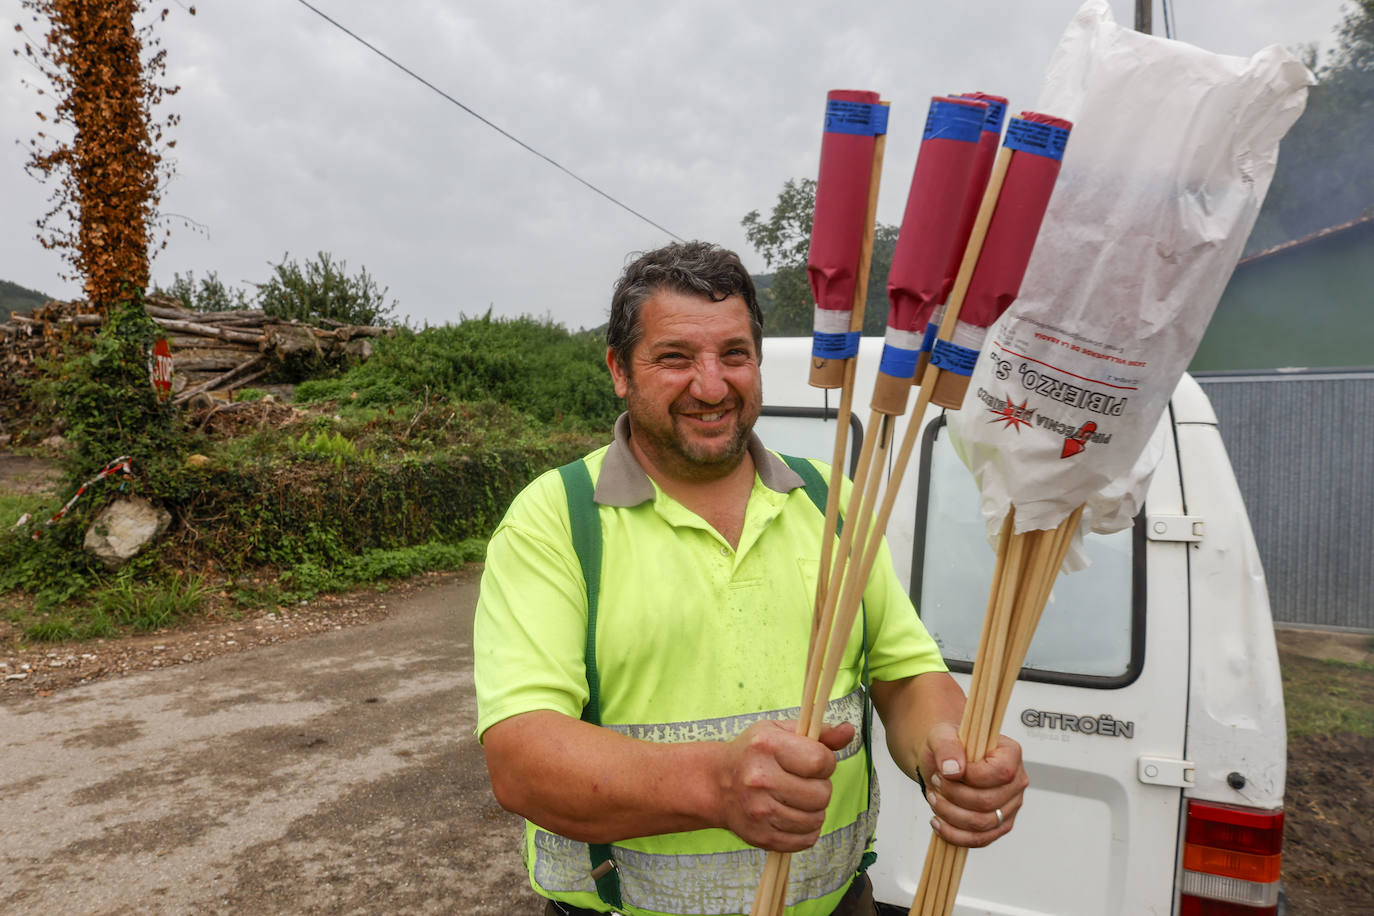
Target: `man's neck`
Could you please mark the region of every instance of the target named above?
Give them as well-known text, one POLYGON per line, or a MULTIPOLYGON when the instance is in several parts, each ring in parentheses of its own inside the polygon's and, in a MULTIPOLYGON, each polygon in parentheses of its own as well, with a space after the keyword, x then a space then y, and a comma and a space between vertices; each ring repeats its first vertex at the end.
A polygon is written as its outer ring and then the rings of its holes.
POLYGON ((751 452, 746 450, 735 467, 722 475, 697 479, 661 466, 639 447, 632 434, 629 443, 632 451, 643 470, 666 494, 708 522, 732 547, 737 548, 741 537, 748 500, 753 487, 756 469, 751 452))

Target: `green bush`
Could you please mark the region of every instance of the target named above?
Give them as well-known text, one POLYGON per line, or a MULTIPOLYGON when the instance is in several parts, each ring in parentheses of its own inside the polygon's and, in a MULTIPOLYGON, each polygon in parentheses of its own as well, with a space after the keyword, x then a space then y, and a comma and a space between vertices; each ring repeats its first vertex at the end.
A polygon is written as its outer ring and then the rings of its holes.
POLYGON ((62 458, 72 492, 117 457, 130 456, 135 479, 149 495, 159 495, 158 481, 171 481, 191 436, 180 414, 168 402, 159 400, 150 381, 149 360, 154 341, 160 333, 145 311, 141 292, 115 306, 87 351, 70 352, 63 363, 48 366, 43 379, 30 386, 35 398, 63 420, 70 449, 62 458))
POLYGON ((350 325, 379 325, 392 323, 397 302, 386 300, 386 289, 379 289, 364 267, 356 275, 348 276, 346 261, 335 262, 328 252, 319 252, 314 260, 301 265, 285 254, 281 263, 271 265, 274 275, 265 283, 257 285, 257 303, 268 316, 312 322, 321 319, 350 325))
POLYGON ((395 549, 433 542, 454 544, 490 535, 516 493, 537 474, 587 452, 590 439, 552 437, 541 443, 465 453, 449 450, 384 460, 345 462, 300 460, 289 465, 267 459, 196 471, 192 494, 180 507, 195 529, 195 551, 229 571, 264 565, 286 570, 306 563, 332 569, 367 551, 395 549))
POLYGON ((227 287, 219 278, 215 271, 211 271, 197 283, 193 272, 189 271, 184 275, 175 272, 173 281, 168 288, 155 287, 155 293, 179 300, 186 309, 204 312, 234 311, 254 307, 242 289, 227 287))
POLYGON ((378 340, 372 358, 338 378, 302 383, 295 392, 298 403, 337 398, 342 404, 360 407, 393 405, 414 401, 433 391, 453 400, 470 402, 493 401, 504 403, 537 419, 569 428, 609 430, 621 409, 604 365, 605 345, 597 336, 586 332, 571 333, 560 325, 531 318, 495 319, 489 316, 419 331, 400 329, 394 338, 378 340))

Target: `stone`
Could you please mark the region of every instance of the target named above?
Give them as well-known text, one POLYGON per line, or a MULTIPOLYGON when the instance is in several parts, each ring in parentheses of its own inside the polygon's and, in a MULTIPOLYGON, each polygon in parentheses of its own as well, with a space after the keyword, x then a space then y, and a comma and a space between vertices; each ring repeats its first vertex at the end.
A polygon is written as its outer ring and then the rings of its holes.
POLYGON ((207 466, 211 463, 211 459, 205 455, 199 454, 192 454, 186 458, 186 466, 193 468, 199 468, 207 466))
POLYGON ((110 569, 116 569, 162 535, 170 525, 171 515, 167 510, 156 506, 140 496, 117 500, 101 511, 85 534, 83 547, 110 569))

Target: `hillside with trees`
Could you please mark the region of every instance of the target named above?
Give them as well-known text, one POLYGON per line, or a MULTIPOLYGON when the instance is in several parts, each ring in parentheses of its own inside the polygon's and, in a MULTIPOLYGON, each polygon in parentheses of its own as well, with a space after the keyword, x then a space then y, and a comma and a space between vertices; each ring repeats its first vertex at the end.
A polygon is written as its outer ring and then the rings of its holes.
POLYGON ((1336 44, 1324 55, 1309 47, 1304 53, 1319 82, 1309 90, 1307 109, 1283 140, 1273 183, 1246 250, 1247 255, 1374 213, 1374 120, 1374 0, 1348 0, 1345 17, 1336 30, 1336 44))
POLYGON ((0 323, 5 323, 13 312, 26 313, 42 305, 48 301, 49 297, 40 292, 23 287, 7 280, 0 279, 0 323))

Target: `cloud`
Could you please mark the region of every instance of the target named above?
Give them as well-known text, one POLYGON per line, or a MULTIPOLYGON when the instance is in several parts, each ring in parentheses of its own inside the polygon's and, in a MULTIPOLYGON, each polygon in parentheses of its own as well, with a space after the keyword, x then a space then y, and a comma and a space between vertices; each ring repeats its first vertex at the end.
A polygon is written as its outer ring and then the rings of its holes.
MULTIPOLYGON (((899 221, 928 99, 932 94, 979 88, 1012 96, 1014 107, 1031 105, 1043 66, 1078 0, 943 5, 888 1, 857 6, 820 2, 691 0, 669 5, 603 0, 570 4, 556 0, 458 5, 430 0, 397 5, 345 0, 313 0, 320 9, 482 115, 672 232, 738 247, 750 266, 761 270, 738 222, 751 209, 769 210, 785 179, 815 174, 825 92, 834 87, 876 88, 894 104, 879 219, 899 221)), ((173 241, 154 261, 154 278, 167 283, 175 272, 215 270, 227 283, 262 282, 284 252, 305 259, 321 249, 369 271, 416 323, 449 321, 493 307, 498 314, 548 314, 576 328, 603 322, 610 288, 628 252, 659 245, 669 237, 607 201, 415 81, 297 2, 239 0, 198 4, 195 18, 174 7, 161 28, 171 79, 183 88, 167 107, 180 113, 176 175, 162 205, 207 227, 205 234, 175 226, 173 241)), ((1323 39, 1338 20, 1339 1, 1220 0, 1184 13, 1183 36, 1229 53, 1323 39)), ((31 224, 44 210, 45 190, 23 174, 21 148, 0 143, 0 277, 62 295, 75 288, 57 281, 58 260, 32 240, 31 224)), ((0 62, 0 120, 15 138, 32 133, 34 97, 17 84, 24 66, 8 54, 0 62)), ((1126 0, 1112 0, 1119 19, 1130 16, 1126 0)), ((0 31, 12 35, 13 20, 0 19, 0 31)))

